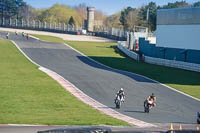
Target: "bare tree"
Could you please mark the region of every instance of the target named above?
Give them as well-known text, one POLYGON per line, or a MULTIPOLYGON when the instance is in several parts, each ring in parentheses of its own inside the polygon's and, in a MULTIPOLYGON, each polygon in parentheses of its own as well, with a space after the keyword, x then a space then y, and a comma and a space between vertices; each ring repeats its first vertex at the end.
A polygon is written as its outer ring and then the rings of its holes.
POLYGON ((139 25, 138 22, 138 16, 139 10, 138 9, 134 9, 130 11, 129 11, 125 19, 125 25, 128 27, 126 28, 130 30, 135 29, 133 28, 137 25, 139 25))

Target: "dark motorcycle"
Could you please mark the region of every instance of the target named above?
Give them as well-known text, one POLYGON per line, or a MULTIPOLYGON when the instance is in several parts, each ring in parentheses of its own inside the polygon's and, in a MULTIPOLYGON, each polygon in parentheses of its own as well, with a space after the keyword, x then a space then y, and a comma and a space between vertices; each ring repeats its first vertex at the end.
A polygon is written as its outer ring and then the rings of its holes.
POLYGON ((152 106, 153 102, 152 100, 145 100, 144 103, 144 111, 145 113, 149 113, 151 105, 152 107, 153 105, 152 106))
POLYGON ((122 97, 121 99, 119 95, 117 95, 115 99, 116 108, 119 109, 120 109, 122 102, 122 97))
POLYGON ((200 124, 200 112, 197 112, 197 124, 200 124))

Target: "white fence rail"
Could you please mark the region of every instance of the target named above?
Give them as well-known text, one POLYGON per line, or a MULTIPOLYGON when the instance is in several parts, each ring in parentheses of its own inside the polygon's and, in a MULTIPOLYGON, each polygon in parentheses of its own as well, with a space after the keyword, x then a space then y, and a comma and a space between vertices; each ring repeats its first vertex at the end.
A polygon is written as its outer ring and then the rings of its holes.
MULTIPOLYGON (((145 56, 144 59, 145 62, 147 63, 159 65, 170 67, 184 69, 184 70, 188 70, 198 72, 200 72, 200 64, 191 63, 178 61, 173 60, 169 60, 158 58, 151 57, 147 56, 145 56)), ((127 49, 125 46, 125 43, 127 42, 123 42, 119 41, 118 44, 118 48, 127 55, 132 58, 136 60, 139 60, 139 55, 136 53, 127 49)))
POLYGON ((181 69, 193 71, 200 72, 200 64, 197 64, 184 62, 172 60, 168 60, 159 58, 156 58, 145 56, 145 62, 153 64, 166 66, 170 67, 179 68, 181 69))
POLYGON ((134 52, 129 50, 125 47, 125 43, 127 42, 123 41, 125 42, 119 41, 118 42, 118 48, 124 53, 128 56, 136 60, 139 60, 139 58, 138 54, 134 52))

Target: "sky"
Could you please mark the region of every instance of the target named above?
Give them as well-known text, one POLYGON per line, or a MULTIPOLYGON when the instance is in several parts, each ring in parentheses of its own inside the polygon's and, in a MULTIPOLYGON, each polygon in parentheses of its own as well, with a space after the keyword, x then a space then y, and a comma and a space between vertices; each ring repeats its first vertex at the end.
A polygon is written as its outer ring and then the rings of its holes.
MULTIPOLYGON (((143 5, 147 5, 150 1, 156 2, 157 5, 164 5, 170 2, 183 1, 181 0, 24 0, 26 3, 34 7, 35 8, 48 8, 52 6, 57 3, 59 4, 63 4, 71 6, 74 6, 85 3, 88 7, 89 6, 95 7, 95 9, 103 11, 105 14, 110 15, 120 11, 122 11, 120 10, 129 6, 135 8, 141 7, 143 5)), ((184 0, 188 3, 192 3, 200 1, 200 0, 184 0)))

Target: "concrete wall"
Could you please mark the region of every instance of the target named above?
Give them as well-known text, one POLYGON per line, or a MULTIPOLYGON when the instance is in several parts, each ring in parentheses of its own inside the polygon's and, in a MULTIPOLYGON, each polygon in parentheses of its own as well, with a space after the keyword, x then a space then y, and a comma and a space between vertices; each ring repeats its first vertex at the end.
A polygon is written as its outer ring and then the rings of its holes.
MULTIPOLYGON (((144 61, 147 63, 159 65, 170 67, 183 69, 193 71, 200 72, 200 64, 190 63, 181 61, 173 60, 164 59, 152 57, 145 55, 144 57, 144 61)), ((136 53, 127 49, 125 46, 125 42, 120 42, 119 40, 118 44, 118 48, 124 53, 131 58, 132 58, 138 61, 139 59, 139 55, 136 53)), ((153 45, 152 45, 152 46, 156 47, 153 45)))
POLYGON ((141 54, 145 54, 143 55, 157 58, 161 58, 169 60, 173 60, 185 62, 192 63, 200 64, 200 50, 188 50, 177 48, 159 47, 155 45, 149 44, 151 43, 143 38, 140 38, 139 41, 139 53, 141 54))
POLYGON ((200 50, 200 37, 199 39, 200 31, 200 7, 195 7, 197 8, 190 8, 170 9, 166 9, 158 10, 157 15, 157 25, 156 36, 157 40, 156 45, 162 47, 178 48, 187 49, 200 50))

